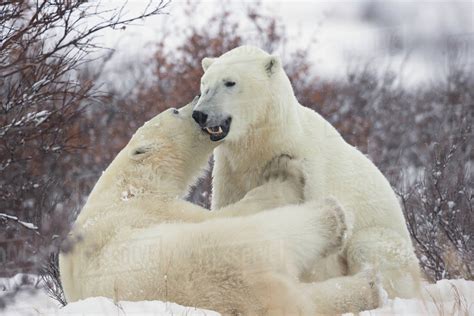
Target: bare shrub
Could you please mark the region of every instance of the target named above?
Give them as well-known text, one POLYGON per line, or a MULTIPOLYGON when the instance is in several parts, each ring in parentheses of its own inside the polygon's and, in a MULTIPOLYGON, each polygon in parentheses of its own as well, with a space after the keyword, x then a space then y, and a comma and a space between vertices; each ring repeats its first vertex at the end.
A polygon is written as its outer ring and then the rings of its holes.
POLYGON ((25 0, 21 1, 1 1, 0 6, 0 183, 0 243, 1 261, 0 276, 10 276, 19 272, 39 273, 40 266, 48 264, 51 251, 57 251, 58 240, 68 232, 75 208, 83 197, 75 195, 79 170, 73 163, 79 150, 84 148, 84 135, 78 127, 86 107, 99 95, 94 86, 94 78, 82 78, 80 72, 84 64, 91 60, 91 54, 99 51, 95 37, 102 30, 108 28, 119 28, 134 21, 160 13, 167 3, 163 1, 151 2, 144 12, 138 16, 123 17, 123 8, 104 10, 98 2, 25 0))
MULTIPOLYGON (((474 197, 473 160, 474 93, 474 80, 467 64, 458 58, 455 65, 448 63, 441 80, 412 88, 404 86, 397 74, 390 71, 380 73, 371 66, 363 65, 349 71, 346 80, 332 83, 320 107, 320 112, 325 113, 327 118, 339 128, 346 140, 368 154, 387 177, 400 197, 407 223, 423 269, 430 280, 438 280, 444 278, 473 278, 474 246, 473 238, 474 232, 473 201, 474 197)), ((448 54, 457 56, 456 48, 451 47, 448 54)))

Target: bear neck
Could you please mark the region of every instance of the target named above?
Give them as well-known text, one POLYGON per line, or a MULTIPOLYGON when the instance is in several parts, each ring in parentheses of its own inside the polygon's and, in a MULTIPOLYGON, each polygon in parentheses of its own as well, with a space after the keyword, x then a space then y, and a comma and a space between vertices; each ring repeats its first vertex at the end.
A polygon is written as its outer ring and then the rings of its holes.
POLYGON ((209 158, 212 152, 210 148, 204 155, 202 149, 198 150, 191 150, 182 152, 178 155, 168 154, 166 158, 162 157, 155 164, 143 165, 130 176, 130 181, 132 185, 142 187, 145 193, 149 198, 153 196, 162 200, 167 200, 180 198, 186 195, 191 187, 203 173, 207 164, 209 158))
POLYGON ((121 165, 121 156, 117 158, 102 175, 89 196, 88 202, 97 203, 108 203, 113 205, 134 199, 150 199, 165 200, 174 199, 181 196, 186 191, 187 185, 185 176, 183 170, 167 164, 161 165, 146 164, 137 166, 133 168, 121 165))
MULTIPOLYGON (((245 136, 233 141, 225 142, 215 150, 218 155, 228 156, 228 160, 244 166, 248 166, 248 162, 252 161, 256 169, 260 169, 269 161, 276 156, 285 153, 292 152, 291 147, 295 142, 294 137, 301 134, 301 126, 299 123, 298 108, 300 105, 290 90, 288 95, 284 96, 272 97, 270 102, 264 106, 265 110, 259 120, 249 126, 248 130, 245 136), (236 156, 241 156, 240 159, 235 159, 236 156), (265 128, 260 127, 265 126, 265 128)), ((237 164, 234 168, 238 169, 237 164)))
MULTIPOLYGON (((136 180, 138 185, 144 188, 145 192, 144 198, 148 198, 145 195, 152 196, 162 200, 176 199, 182 196, 186 193, 188 185, 188 180, 184 171, 184 167, 175 168, 176 166, 161 165, 149 170, 149 169, 143 171, 150 172, 150 179, 143 179, 143 177, 138 177, 133 180, 136 180)), ((140 174, 142 174, 143 170, 140 174)))

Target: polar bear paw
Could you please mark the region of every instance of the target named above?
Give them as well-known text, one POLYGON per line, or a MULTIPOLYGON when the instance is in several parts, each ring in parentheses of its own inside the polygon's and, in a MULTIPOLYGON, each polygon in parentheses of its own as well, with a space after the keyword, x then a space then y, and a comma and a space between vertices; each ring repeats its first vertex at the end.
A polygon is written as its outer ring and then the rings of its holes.
POLYGON ((305 178, 301 161, 295 159, 287 154, 283 154, 273 158, 270 162, 268 162, 264 169, 263 176, 265 181, 292 181, 302 192, 305 184, 305 178))
POLYGON ((321 221, 330 231, 329 237, 330 235, 331 240, 329 240, 327 250, 324 254, 327 255, 341 251, 350 235, 352 230, 352 218, 348 212, 340 205, 336 199, 332 198, 327 198, 323 200, 322 204, 318 204, 319 211, 321 215, 321 221))
POLYGON ((374 309, 382 306, 386 304, 388 300, 388 293, 384 290, 383 285, 381 273, 377 269, 370 265, 367 265, 355 276, 360 278, 367 283, 367 287, 369 291, 368 295, 366 295, 366 302, 364 308, 366 310, 374 309))

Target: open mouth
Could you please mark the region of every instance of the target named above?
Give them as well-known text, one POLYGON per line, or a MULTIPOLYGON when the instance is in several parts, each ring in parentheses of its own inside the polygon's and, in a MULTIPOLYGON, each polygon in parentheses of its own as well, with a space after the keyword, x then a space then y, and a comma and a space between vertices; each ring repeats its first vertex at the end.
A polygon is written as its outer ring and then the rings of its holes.
POLYGON ((229 118, 224 121, 222 125, 215 126, 211 126, 202 128, 203 131, 210 135, 211 142, 212 141, 217 141, 221 140, 226 137, 230 129, 231 118, 229 118))

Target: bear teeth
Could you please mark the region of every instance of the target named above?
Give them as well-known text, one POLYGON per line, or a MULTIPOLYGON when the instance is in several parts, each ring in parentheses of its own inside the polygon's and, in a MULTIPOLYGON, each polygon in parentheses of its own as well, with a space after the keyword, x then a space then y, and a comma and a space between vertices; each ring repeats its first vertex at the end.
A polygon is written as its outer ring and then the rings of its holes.
POLYGON ((216 126, 218 127, 207 127, 206 130, 209 134, 214 134, 212 135, 219 134, 223 133, 222 127, 220 126, 216 126))

